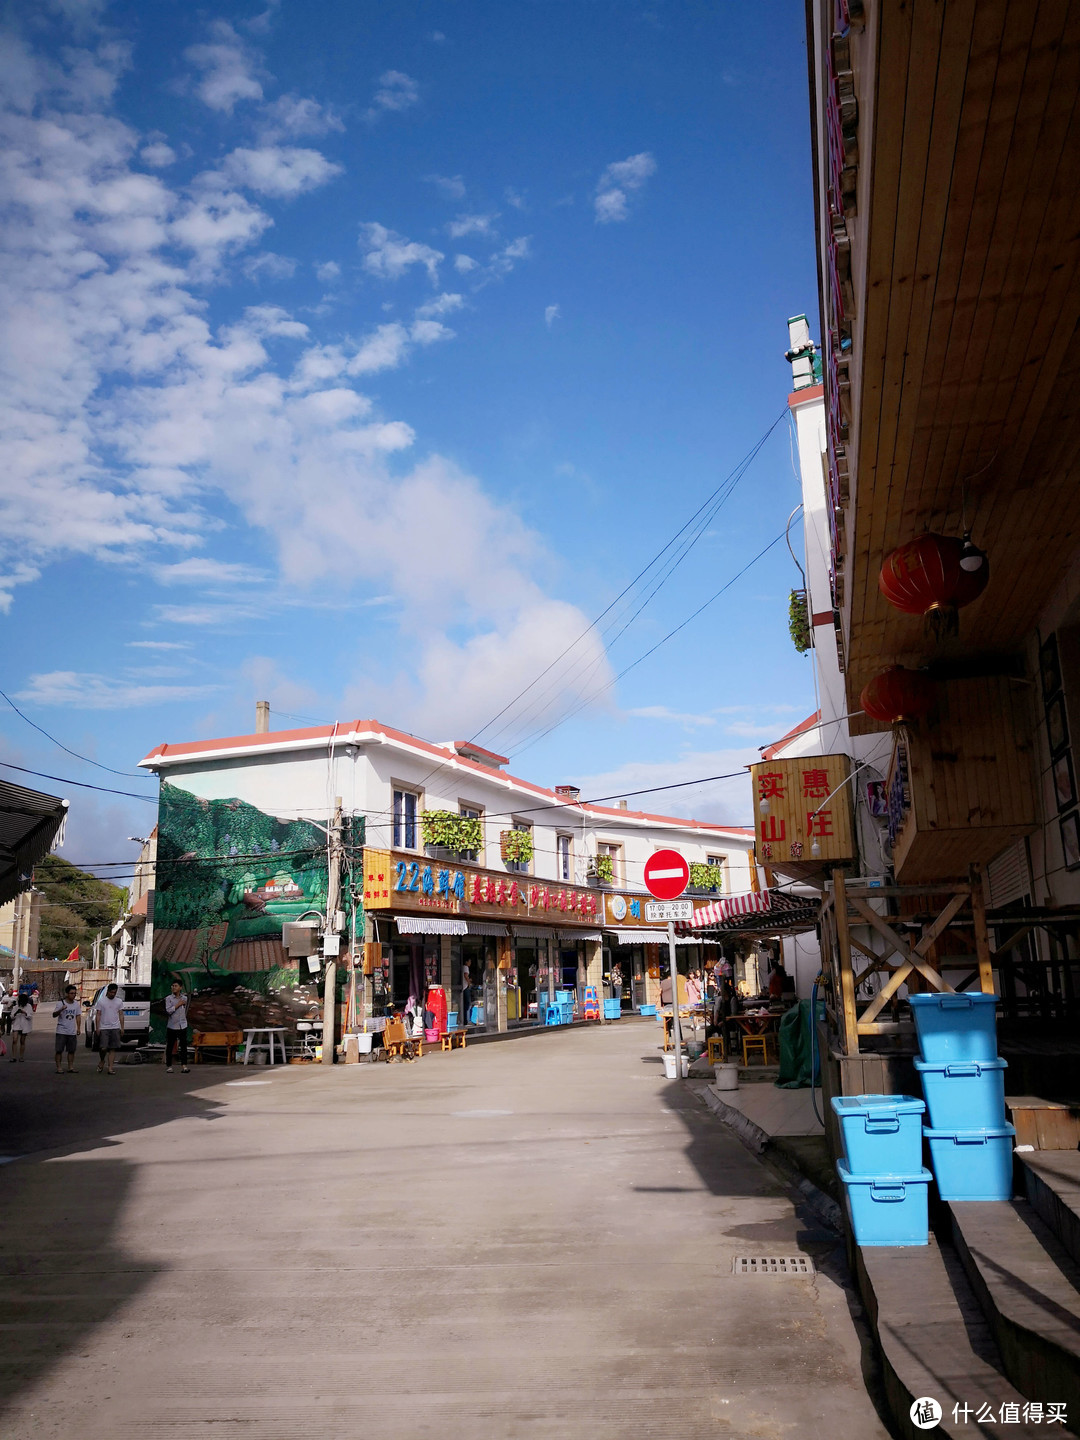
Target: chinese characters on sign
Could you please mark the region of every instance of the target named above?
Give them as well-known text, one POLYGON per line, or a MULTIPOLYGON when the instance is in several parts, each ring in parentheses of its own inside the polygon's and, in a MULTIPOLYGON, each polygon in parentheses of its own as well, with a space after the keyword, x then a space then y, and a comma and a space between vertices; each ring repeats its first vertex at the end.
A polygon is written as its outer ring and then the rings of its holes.
POLYGON ((1008 1402, 1001 1403, 996 1410, 988 1401, 976 1406, 958 1402, 952 1408, 953 1423, 966 1425, 970 1421, 980 1424, 1059 1424, 1066 1425, 1066 1402, 1031 1402, 1026 1403, 1008 1402))
POLYGON ((507 918, 541 914, 551 918, 594 920, 598 913, 598 896, 590 891, 471 868, 458 868, 406 853, 364 849, 364 904, 366 909, 438 910, 458 914, 492 913, 507 918))
POLYGON ((846 784, 850 773, 850 760, 845 754, 766 761, 750 767, 754 792, 757 849, 761 862, 780 866, 785 862, 832 862, 854 858, 851 787, 846 784))

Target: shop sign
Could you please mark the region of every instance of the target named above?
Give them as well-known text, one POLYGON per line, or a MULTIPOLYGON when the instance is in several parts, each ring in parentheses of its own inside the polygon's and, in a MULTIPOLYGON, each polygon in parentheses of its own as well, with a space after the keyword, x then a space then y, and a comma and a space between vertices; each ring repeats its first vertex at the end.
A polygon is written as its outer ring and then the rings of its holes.
POLYGON ((842 754, 779 759, 750 766, 755 804, 756 851, 762 864, 796 862, 814 864, 854 859, 851 788, 846 782, 850 773, 850 757, 842 754))
POLYGON ((364 905, 367 910, 387 909, 496 917, 509 920, 542 917, 549 922, 595 921, 598 914, 598 897, 595 892, 541 881, 527 876, 515 876, 427 859, 410 852, 364 849, 364 905))

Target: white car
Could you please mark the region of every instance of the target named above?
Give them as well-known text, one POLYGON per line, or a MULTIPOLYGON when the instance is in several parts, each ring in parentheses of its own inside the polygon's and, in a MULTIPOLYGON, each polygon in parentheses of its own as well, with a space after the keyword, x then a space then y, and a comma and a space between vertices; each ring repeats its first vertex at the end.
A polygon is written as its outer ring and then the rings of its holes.
MULTIPOLYGON (((150 1041, 150 985, 126 985, 118 988, 117 997, 123 1004, 124 1029, 122 1043, 143 1046, 150 1041)), ((97 1020, 96 1004, 99 998, 106 993, 107 986, 102 986, 96 992, 84 1021, 85 1045, 92 1050, 97 1044, 96 1024, 97 1020)))

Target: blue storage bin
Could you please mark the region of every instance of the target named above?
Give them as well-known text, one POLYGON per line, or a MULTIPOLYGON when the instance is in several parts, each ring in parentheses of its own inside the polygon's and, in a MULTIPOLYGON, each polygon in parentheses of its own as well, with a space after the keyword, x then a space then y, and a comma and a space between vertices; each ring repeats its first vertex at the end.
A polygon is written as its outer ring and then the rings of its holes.
POLYGON ((479 1025, 483 1023, 483 1015, 484 1017, 483 1007, 479 1005, 475 1005, 470 1008, 468 1024, 479 1025))
POLYGON ((845 1188, 849 1214, 856 1242, 862 1246, 911 1246, 928 1244, 928 1188, 932 1177, 930 1171, 920 1166, 916 1171, 905 1175, 870 1176, 854 1175, 841 1159, 837 1164, 838 1174, 845 1188))
POLYGON ((956 1061, 990 1061, 997 1058, 998 1050, 996 1036, 996 1007, 999 997, 978 993, 940 993, 911 995, 909 999, 923 1060, 933 1065, 956 1061))
POLYGON ((990 1061, 960 1061, 935 1065, 915 1058, 914 1065, 920 1076, 928 1109, 929 1125, 933 1130, 950 1131, 1002 1128, 1006 1125, 1004 1073, 1008 1062, 997 1057, 990 1061))
POLYGON ((603 1003, 604 1011, 604 1018, 609 1019, 616 1019, 621 1017, 621 1001, 616 998, 606 998, 603 1003))
POLYGON ((458 1023, 458 1012, 449 1011, 447 1017, 447 1026, 448 1030, 456 1030, 458 1023))
POLYGON ((926 1108, 922 1099, 903 1095, 883 1095, 833 1096, 831 1104, 840 1126, 846 1163, 853 1176, 878 1176, 890 1174, 913 1174, 922 1169, 922 1119, 926 1108))
POLYGON ((655 1017, 657 1013, 657 1007, 654 1005, 642 1005, 638 1007, 638 1013, 643 1016, 651 1016, 655 1017))
POLYGON ((1012 1197, 1014 1128, 1009 1124, 998 1128, 948 1131, 925 1128, 924 1133, 929 1145, 933 1170, 941 1199, 947 1201, 1007 1201, 1012 1197))

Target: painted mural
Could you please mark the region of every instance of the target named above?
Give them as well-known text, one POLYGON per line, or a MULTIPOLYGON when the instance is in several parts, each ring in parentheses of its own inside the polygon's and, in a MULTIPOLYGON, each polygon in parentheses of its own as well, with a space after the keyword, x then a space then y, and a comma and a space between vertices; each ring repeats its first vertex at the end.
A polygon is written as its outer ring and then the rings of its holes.
MULTIPOLYGON (((288 1023, 317 1005, 317 976, 287 955, 282 944, 282 924, 326 909, 328 879, 326 831, 306 820, 281 821, 238 799, 207 800, 164 782, 160 794, 152 991, 154 999, 165 996, 173 979, 180 979, 193 998, 188 1014, 195 1029, 219 1030, 288 1023)), ((363 840, 361 819, 345 832, 346 855, 358 854, 363 840)))

